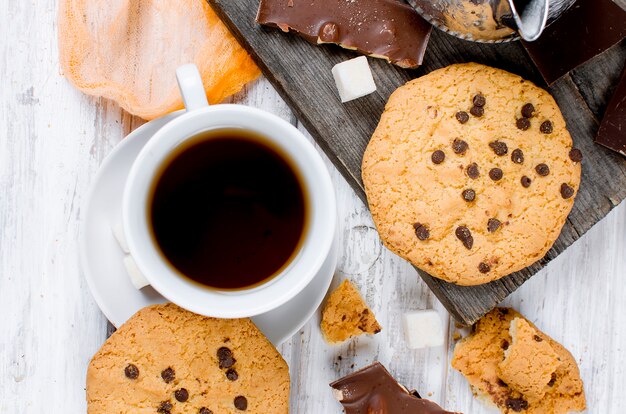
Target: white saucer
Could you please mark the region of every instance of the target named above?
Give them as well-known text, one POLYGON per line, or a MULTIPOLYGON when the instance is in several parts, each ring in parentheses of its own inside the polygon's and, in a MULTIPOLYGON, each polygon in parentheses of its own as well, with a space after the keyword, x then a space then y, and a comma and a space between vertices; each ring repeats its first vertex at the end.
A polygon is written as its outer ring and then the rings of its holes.
MULTIPOLYGON (((150 286, 137 291, 132 285, 122 261, 124 254, 114 237, 111 228, 113 224, 120 222, 122 197, 127 175, 135 158, 153 134, 168 122, 184 112, 179 111, 147 123, 128 135, 107 157, 102 164, 96 176, 84 207, 81 225, 80 256, 82 269, 97 304, 108 319, 117 328, 140 309, 151 304, 164 303, 165 299, 150 286)), ((305 289, 291 300, 273 311, 253 317, 252 320, 274 345, 284 342, 297 332, 313 315, 321 303, 330 285, 337 263, 336 242, 331 249, 331 253, 319 272, 305 289)))

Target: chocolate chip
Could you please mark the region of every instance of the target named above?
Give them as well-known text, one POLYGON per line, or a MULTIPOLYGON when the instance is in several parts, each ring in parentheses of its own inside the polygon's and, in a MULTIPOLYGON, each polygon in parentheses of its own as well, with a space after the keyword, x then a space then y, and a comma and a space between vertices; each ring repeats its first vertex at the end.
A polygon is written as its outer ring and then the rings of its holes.
POLYGON ((508 387, 508 385, 503 381, 499 378, 498 377, 497 383, 499 386, 504 387, 508 387))
POLYGON ((233 357, 230 349, 226 347, 222 347, 218 349, 217 354, 219 362, 219 367, 223 369, 224 368, 229 368, 233 366, 236 361, 233 357))
POLYGON ((213 411, 205 407, 203 407, 199 409, 198 414, 213 414, 213 411))
POLYGON ((231 368, 226 371, 226 377, 231 381, 236 381, 238 378, 238 374, 236 370, 231 368))
POLYGON ((497 181, 501 180, 503 176, 503 172, 501 169, 497 168, 492 168, 489 172, 489 176, 492 180, 497 181))
POLYGON ((418 239, 424 241, 428 239, 430 235, 428 227, 420 223, 414 223, 413 225, 415 232, 416 235, 418 239))
POLYGON ((235 407, 236 408, 243 411, 247 409, 247 405, 248 405, 247 399, 243 396, 238 396, 234 399, 234 403, 235 407))
POLYGON ((161 376, 164 382, 168 383, 172 382, 175 378, 175 371, 170 367, 169 367, 161 372, 161 376))
POLYGON ((481 262, 478 267, 479 271, 484 274, 490 272, 491 268, 487 263, 481 262))
POLYGON ((467 168, 467 173, 469 177, 473 179, 477 179, 480 175, 479 169, 476 163, 471 163, 467 168))
POLYGON ((175 391, 174 395, 177 401, 181 402, 185 402, 188 400, 189 396, 187 389, 183 388, 182 388, 175 391))
POLYGON ((488 221, 488 227, 487 225, 488 232, 493 233, 499 229, 501 225, 501 223, 498 219, 494 218, 490 218, 488 221))
POLYGON ((544 339, 537 335, 534 335, 533 339, 537 342, 542 342, 543 340, 544 339))
POLYGON ((523 131, 525 131, 529 129, 531 125, 531 124, 528 118, 522 118, 524 117, 517 119, 516 124, 517 128, 523 131))
POLYGON ((126 377, 130 379, 137 379, 139 375, 139 371, 137 367, 133 364, 128 364, 125 369, 124 372, 126 377))
POLYGON ((553 387, 555 383, 557 378, 555 373, 552 373, 551 378, 547 385, 550 387, 553 387))
POLYGON ((422 398, 420 395, 416 390, 412 390, 410 393, 410 394, 419 399, 423 399, 422 398))
POLYGON ((470 114, 471 114, 476 117, 482 117, 484 114, 484 107, 474 106, 470 109, 470 114))
POLYGON ((464 111, 458 111, 455 115, 456 118, 459 123, 464 124, 469 120, 469 115, 464 111))
POLYGON ((520 149, 517 149, 513 150, 511 157, 512 162, 518 164, 523 164, 524 160, 524 155, 522 150, 520 149))
POLYGON ((535 168, 536 172, 541 176, 545 176, 549 175, 550 171, 549 167, 546 164, 542 163, 540 164, 538 164, 535 168))
POLYGON ((526 401, 522 398, 507 398, 505 402, 506 407, 516 412, 520 412, 527 409, 528 407, 528 402, 526 401))
POLYGON ((170 401, 162 401, 157 409, 157 413, 162 414, 170 414, 172 409, 173 409, 173 406, 170 401))
POLYGON ((508 150, 508 148, 507 144, 501 141, 496 141, 489 142, 489 147, 493 150, 495 154, 499 156, 503 156, 507 154, 508 150))
POLYGON ((504 339, 502 340, 500 345, 503 350, 507 350, 509 348, 509 344, 508 340, 504 339))
POLYGON ((467 249, 471 249, 473 246, 473 239, 472 235, 470 231, 467 227, 463 226, 459 226, 455 231, 455 233, 456 237, 460 240, 467 249))
POLYGON ((569 158, 574 162, 581 162, 583 158, 582 152, 578 149, 576 148, 572 148, 569 153, 569 158))
POLYGON ((545 134, 551 134, 553 131, 553 126, 551 122, 552 121, 546 120, 540 126, 540 131, 545 134))
POLYGON ((453 142, 452 146, 453 150, 455 153, 460 155, 465 154, 468 148, 468 145, 466 141, 456 138, 453 142))
POLYGON ((528 188, 531 184, 532 180, 528 177, 526 176, 522 176, 521 180, 521 184, 524 188, 528 188))
POLYGON ((478 94, 474 96, 472 102, 475 107, 482 107, 486 104, 486 100, 484 96, 482 94, 478 94))
POLYGON ((441 150, 437 150, 432 153, 431 159, 434 164, 440 164, 444 161, 445 157, 445 153, 441 150))
POLYGON ((563 183, 560 188, 560 192, 563 199, 567 199, 571 198, 574 194, 574 188, 565 183, 563 183))
POLYGON ((474 201, 476 194, 474 190, 470 189, 467 189, 462 192, 462 196, 465 201, 470 202, 474 201))
POLYGON ((532 118, 535 110, 534 106, 530 103, 524 104, 521 110, 521 113, 524 118, 532 118))

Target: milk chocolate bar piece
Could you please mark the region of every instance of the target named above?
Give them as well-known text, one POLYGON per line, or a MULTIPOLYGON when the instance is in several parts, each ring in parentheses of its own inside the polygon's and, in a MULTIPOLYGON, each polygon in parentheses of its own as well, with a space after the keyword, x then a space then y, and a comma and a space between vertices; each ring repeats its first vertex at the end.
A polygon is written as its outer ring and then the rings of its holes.
POLYGON ((375 363, 338 380, 330 384, 339 402, 344 406, 345 414, 368 414, 372 413, 381 414, 455 414, 444 410, 433 402, 420 398, 416 391, 410 392, 404 387, 396 382, 386 369, 379 362, 375 363))
POLYGON ((579 0, 553 23, 545 29, 540 38, 533 42, 522 42, 547 83, 551 84, 570 71, 616 44, 626 36, 626 11, 611 0, 579 0))
POLYGON ((626 156, 626 66, 622 73, 621 79, 611 99, 603 117, 595 142, 611 149, 625 156, 626 156))
POLYGON ((257 17, 257 23, 277 27, 286 32, 293 31, 313 43, 334 43, 348 49, 352 49, 373 57, 383 58, 401 67, 412 68, 420 66, 433 27, 418 15, 415 10, 398 0, 261 0, 257 17))

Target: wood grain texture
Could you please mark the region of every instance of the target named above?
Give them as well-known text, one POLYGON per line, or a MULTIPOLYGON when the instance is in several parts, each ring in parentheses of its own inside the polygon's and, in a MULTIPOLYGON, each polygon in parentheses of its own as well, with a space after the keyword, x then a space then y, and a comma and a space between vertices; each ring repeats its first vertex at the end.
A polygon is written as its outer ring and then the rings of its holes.
MULTIPOLYGON (((245 47, 249 50, 265 74, 327 155, 364 202, 365 195, 361 179, 361 159, 366 146, 377 124, 389 95, 408 80, 453 63, 474 61, 510 71, 545 86, 543 80, 519 42, 495 45, 473 43, 457 39, 437 30, 433 31, 422 67, 416 70, 403 70, 376 59, 369 60, 378 89, 375 93, 343 105, 339 101, 331 71, 335 64, 354 56, 353 52, 329 45, 315 46, 292 34, 286 34, 279 30, 260 26, 254 22, 259 0, 208 0, 245 47)), ((593 61, 593 70, 589 65, 563 78, 550 89, 562 109, 575 143, 584 153, 583 180, 576 203, 559 239, 543 259, 523 270, 486 285, 471 287, 461 287, 436 279, 421 271, 420 275, 457 320, 467 325, 471 324, 496 305, 569 246, 626 197, 626 160, 593 144, 593 138, 597 129, 597 114, 606 104, 610 78, 620 75, 626 56, 624 48, 616 47, 593 61)))

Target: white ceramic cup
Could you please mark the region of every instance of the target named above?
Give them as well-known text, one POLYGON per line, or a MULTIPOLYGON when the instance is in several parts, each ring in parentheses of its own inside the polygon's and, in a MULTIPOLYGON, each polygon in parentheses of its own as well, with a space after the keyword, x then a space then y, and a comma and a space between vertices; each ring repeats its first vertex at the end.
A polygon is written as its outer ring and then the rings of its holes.
POLYGON ((316 275, 329 254, 334 237, 336 221, 336 203, 331 178, 320 156, 310 142, 293 125, 274 115, 261 110, 240 105, 224 104, 209 106, 198 70, 194 64, 179 67, 176 74, 187 112, 168 123, 152 137, 137 157, 130 171, 124 191, 122 213, 124 230, 131 254, 143 274, 153 287, 167 299, 190 311, 208 316, 227 318, 247 317, 262 314, 278 307, 298 294, 316 275), (152 236, 148 214, 152 185, 161 166, 176 147, 201 132, 224 128, 239 128, 255 132, 280 149, 288 157, 300 176, 307 198, 306 212, 308 222, 299 251, 286 268, 267 282, 249 289, 224 291, 202 286, 180 275, 163 257, 152 236))

